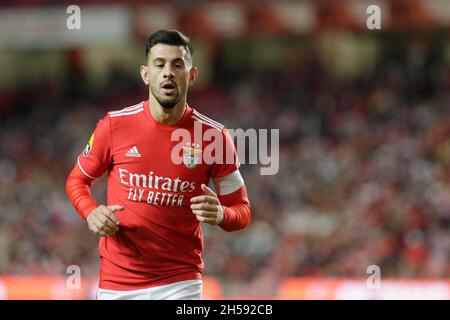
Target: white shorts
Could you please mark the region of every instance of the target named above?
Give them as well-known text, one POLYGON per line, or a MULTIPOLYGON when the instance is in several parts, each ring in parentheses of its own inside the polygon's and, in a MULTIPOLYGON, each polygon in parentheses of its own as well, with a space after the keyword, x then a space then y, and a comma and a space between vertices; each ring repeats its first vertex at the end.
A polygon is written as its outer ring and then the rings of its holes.
POLYGON ((109 290, 99 288, 97 292, 97 300, 202 300, 202 288, 203 284, 202 280, 186 280, 165 285, 142 289, 125 291, 109 290))

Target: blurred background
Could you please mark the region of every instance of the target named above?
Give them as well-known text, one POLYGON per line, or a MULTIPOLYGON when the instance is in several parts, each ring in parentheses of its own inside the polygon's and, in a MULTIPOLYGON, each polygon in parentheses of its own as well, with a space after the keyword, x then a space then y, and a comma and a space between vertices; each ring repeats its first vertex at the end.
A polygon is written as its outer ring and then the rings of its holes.
MULTIPOLYGON (((144 45, 148 35, 161 28, 176 28, 191 37, 195 48, 194 62, 200 68, 200 79, 187 96, 190 105, 230 128, 280 129, 280 171, 275 176, 261 176, 259 165, 244 164, 241 168, 252 206, 253 221, 243 232, 227 233, 205 225, 205 298, 321 299, 450 298, 450 2, 445 0, 371 1, 223 1, 110 1, 2 0, 0 6, 0 299, 94 299, 98 272, 97 240, 69 203, 64 188, 66 178, 98 121, 105 113, 148 99, 147 90, 139 78, 139 66, 145 62, 144 45), (79 291, 66 289, 67 269, 71 264, 81 267, 82 286, 79 291), (381 30, 369 30, 366 25, 368 5, 377 4, 381 10, 381 30), (66 8, 75 3, 81 10, 81 29, 68 30, 66 8), (381 268, 381 288, 374 290, 367 286, 369 265, 381 268)), ((94 183, 93 194, 100 203, 106 200, 106 177, 94 183)))

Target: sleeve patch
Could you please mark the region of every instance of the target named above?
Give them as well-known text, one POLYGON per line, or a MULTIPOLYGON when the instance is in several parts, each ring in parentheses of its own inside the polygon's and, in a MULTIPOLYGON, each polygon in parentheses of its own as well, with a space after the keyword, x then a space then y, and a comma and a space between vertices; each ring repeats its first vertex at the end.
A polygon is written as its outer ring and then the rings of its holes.
POLYGON ((85 148, 83 152, 83 154, 86 158, 88 156, 92 148, 92 147, 94 140, 94 133, 93 133, 90 138, 88 143, 85 148))

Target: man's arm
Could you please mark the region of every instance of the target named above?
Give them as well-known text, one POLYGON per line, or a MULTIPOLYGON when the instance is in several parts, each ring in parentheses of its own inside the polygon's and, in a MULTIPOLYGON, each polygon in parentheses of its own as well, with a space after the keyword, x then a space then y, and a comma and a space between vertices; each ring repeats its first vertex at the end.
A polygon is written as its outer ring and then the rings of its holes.
POLYGON ((85 149, 78 157, 75 166, 66 181, 66 193, 73 206, 83 219, 86 220, 91 231, 101 236, 106 236, 113 235, 118 229, 119 221, 113 211, 123 210, 123 206, 115 205, 108 206, 102 205, 98 205, 91 195, 90 188, 93 182, 104 173, 109 166, 110 160, 110 152, 111 142, 108 115, 100 120, 85 149))
POLYGON ((101 205, 99 206, 92 196, 90 191, 90 187, 95 179, 87 176, 81 169, 78 162, 66 180, 66 192, 73 206, 83 219, 87 221, 89 229, 99 236, 105 236, 114 235, 118 230, 119 221, 114 214, 115 211, 122 210, 125 208, 119 205, 113 205, 109 206, 101 205))
POLYGON ((226 231, 234 231, 242 229, 246 227, 250 223, 251 219, 251 210, 250 203, 248 199, 245 185, 242 185, 239 189, 229 194, 223 195, 219 195, 219 199, 222 206, 224 210, 223 221, 218 225, 226 231))
POLYGON ((82 172, 80 168, 78 163, 77 163, 66 180, 66 192, 73 206, 83 219, 86 220, 89 215, 91 211, 99 206, 92 196, 90 190, 91 185, 95 179, 89 177, 82 172))
POLYGON ((206 195, 191 198, 191 208, 199 221, 215 225, 219 225, 223 230, 231 232, 245 228, 250 223, 251 217, 251 212, 250 203, 248 199, 245 184, 238 170, 222 178, 213 180, 217 194, 204 184, 201 186, 206 195))

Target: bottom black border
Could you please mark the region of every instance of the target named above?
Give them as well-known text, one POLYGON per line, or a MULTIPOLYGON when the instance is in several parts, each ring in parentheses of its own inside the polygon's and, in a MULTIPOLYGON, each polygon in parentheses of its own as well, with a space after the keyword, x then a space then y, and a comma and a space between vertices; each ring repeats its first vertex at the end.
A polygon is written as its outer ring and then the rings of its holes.
POLYGON ((308 319, 330 315, 336 319, 360 319, 375 318, 383 319, 390 318, 395 314, 401 319, 408 319, 412 317, 440 318, 448 312, 450 305, 449 301, 419 301, 415 300, 407 301, 402 300, 352 301, 328 301, 310 300, 306 301, 284 300, 214 300, 192 301, 23 301, 15 300, 13 301, 0 301, 0 306, 2 313, 17 316, 23 313, 46 319, 53 316, 58 319, 74 318, 78 320, 83 319, 91 319, 95 317, 108 318, 119 318, 126 320, 139 316, 139 319, 289 319, 308 319))

